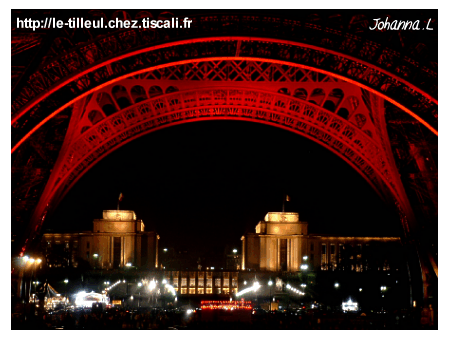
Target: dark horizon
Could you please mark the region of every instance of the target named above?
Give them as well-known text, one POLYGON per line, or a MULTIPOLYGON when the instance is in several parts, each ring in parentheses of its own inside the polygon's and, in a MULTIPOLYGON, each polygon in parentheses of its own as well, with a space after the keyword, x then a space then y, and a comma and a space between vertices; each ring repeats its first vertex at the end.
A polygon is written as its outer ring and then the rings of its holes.
POLYGON ((274 127, 246 122, 219 121, 213 122, 190 123, 157 131, 133 141, 122 147, 100 161, 74 185, 44 225, 44 232, 50 229, 54 232, 92 230, 92 220, 102 218, 102 210, 116 209, 118 197, 122 191, 124 197, 119 209, 135 211, 138 218, 143 220, 147 230, 154 230, 161 236, 160 247, 168 246, 202 256, 212 252, 220 253, 232 247, 241 248, 240 238, 246 231, 254 231, 255 226, 268 212, 281 211, 284 194, 288 194, 291 201, 285 203, 287 212, 299 212, 301 220, 309 221, 309 233, 361 236, 399 236, 401 227, 396 214, 385 205, 369 184, 346 163, 334 154, 316 143, 298 135, 274 127))

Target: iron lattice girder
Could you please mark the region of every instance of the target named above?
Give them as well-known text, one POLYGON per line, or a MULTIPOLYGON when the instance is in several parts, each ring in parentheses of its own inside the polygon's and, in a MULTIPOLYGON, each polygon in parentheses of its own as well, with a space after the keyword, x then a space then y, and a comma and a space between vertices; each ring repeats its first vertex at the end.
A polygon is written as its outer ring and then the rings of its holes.
MULTIPOLYGON (((146 71, 152 68, 191 62, 198 59, 217 60, 230 58, 246 60, 258 60, 304 67, 350 81, 378 93, 418 119, 437 134, 437 75, 428 69, 421 68, 411 60, 403 58, 393 51, 356 36, 332 33, 334 46, 318 47, 316 40, 303 42, 293 42, 305 34, 291 34, 277 35, 293 39, 293 41, 266 38, 220 37, 189 39, 195 36, 195 30, 172 30, 164 36, 166 42, 168 38, 175 41, 156 45, 163 41, 158 31, 136 30, 119 31, 80 46, 44 64, 31 76, 29 81, 12 103, 13 145, 15 150, 26 137, 51 117, 49 111, 54 114, 79 98, 93 91, 98 87, 124 77, 146 71)), ((209 30, 211 35, 217 35, 216 30, 209 30)))
POLYGON ((62 191, 66 192, 93 164, 125 143, 146 133, 169 126, 199 120, 239 120, 252 121, 277 126, 307 137, 326 147, 342 158, 359 172, 379 194, 386 198, 399 199, 394 182, 383 151, 375 141, 346 120, 314 104, 288 96, 259 90, 245 89, 216 88, 212 89, 198 89, 172 93, 139 102, 106 118, 72 140, 62 158, 62 164, 57 172, 53 172, 54 185, 44 204, 47 204, 53 195, 60 195, 62 191), (390 190, 391 196, 385 196, 386 186, 390 190))
POLYGON ((238 81, 257 82, 266 82, 294 83, 298 84, 306 82, 339 82, 340 80, 334 78, 305 68, 295 67, 280 64, 263 62, 240 60, 218 60, 220 61, 194 62, 187 64, 177 65, 139 74, 130 78, 138 79, 161 80, 192 81, 225 81, 234 82, 238 81))

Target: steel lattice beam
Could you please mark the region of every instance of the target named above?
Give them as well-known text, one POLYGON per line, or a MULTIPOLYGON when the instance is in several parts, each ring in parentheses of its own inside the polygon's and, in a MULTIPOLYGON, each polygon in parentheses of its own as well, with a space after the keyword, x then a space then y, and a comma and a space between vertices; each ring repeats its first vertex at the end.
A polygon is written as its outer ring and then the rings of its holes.
MULTIPOLYGON (((116 32, 73 50, 44 65, 32 75, 19 96, 12 103, 12 123, 20 138, 13 143, 20 142, 27 135, 43 123, 48 116, 38 110, 58 109, 63 104, 57 100, 62 95, 55 95, 63 85, 66 100, 74 99, 99 86, 118 77, 145 69, 150 65, 156 66, 188 59, 192 60, 203 57, 229 58, 236 56, 239 43, 239 56, 243 59, 257 59, 302 66, 352 81, 378 93, 394 103, 413 116, 437 133, 437 100, 432 96, 437 94, 437 87, 423 85, 435 82, 435 74, 417 70, 417 65, 411 65, 406 72, 405 60, 401 61, 401 68, 396 62, 399 56, 387 49, 372 48, 372 54, 367 51, 369 45, 347 35, 341 37, 341 41, 332 35, 338 45, 325 48, 301 42, 268 38, 242 38, 238 37, 186 39, 196 32, 178 33, 170 39, 179 41, 146 48, 146 45, 158 43, 158 35, 145 36, 149 31, 132 30, 116 32), (408 77, 408 73, 415 74, 421 73, 420 88, 411 81, 417 78, 408 77), (402 69, 397 75, 382 68, 402 69), (343 54, 349 47, 352 53, 343 54), (428 80, 424 81, 424 74, 428 74, 428 80), (34 116, 32 123, 29 115, 34 116), (354 53, 359 47, 360 53, 354 53), (52 101, 46 104, 45 99, 52 101), (378 55, 375 62, 374 54, 378 55), (394 63, 398 68, 392 68, 394 63), (369 59, 371 63, 363 59, 369 59)), ((225 25, 227 17, 223 17, 220 22, 225 25)), ((213 29, 208 31, 216 34, 221 33, 213 29)))

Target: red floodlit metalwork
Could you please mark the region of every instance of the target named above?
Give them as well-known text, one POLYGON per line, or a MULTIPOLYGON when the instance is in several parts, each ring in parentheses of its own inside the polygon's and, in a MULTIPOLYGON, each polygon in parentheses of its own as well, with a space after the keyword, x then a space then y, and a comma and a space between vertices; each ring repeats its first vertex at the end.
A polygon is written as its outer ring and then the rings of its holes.
POLYGON ((82 175, 98 160, 116 149, 117 144, 121 146, 135 138, 137 131, 139 136, 148 129, 154 131, 169 126, 193 121, 222 119, 244 121, 252 121, 272 125, 298 133, 321 144, 342 158, 364 176, 379 194, 381 192, 373 176, 376 172, 380 177, 389 172, 386 161, 378 161, 379 146, 369 136, 340 117, 313 104, 291 97, 259 90, 246 90, 239 94, 237 90, 217 87, 213 89, 177 92, 140 102, 110 116, 73 140, 72 144, 67 150, 62 168, 54 173, 59 184, 73 185, 80 175, 82 175), (197 94, 211 99, 191 101, 191 97, 197 97, 197 94), (309 133, 305 128, 308 124, 311 128, 309 133), (260 95, 260 102, 255 101, 260 95), (342 136, 336 137, 335 132, 342 136), (101 154, 96 152, 101 148, 101 154))
POLYGON ((201 309, 204 310, 251 310, 253 309, 252 302, 250 301, 201 301, 201 309))
MULTIPOLYGON (((279 61, 275 61, 270 59, 247 57, 246 58, 240 57, 220 57, 218 58, 215 57, 211 58, 206 58, 196 59, 196 61, 207 61, 230 60, 259 61, 277 63, 284 65, 299 67, 332 76, 359 86, 387 100, 407 113, 417 120, 437 136, 438 136, 438 131, 412 111, 404 106, 393 100, 388 96, 350 79, 313 67, 303 66, 291 62, 279 61)), ((160 66, 151 67, 141 70, 116 78, 88 91, 65 104, 50 114, 29 132, 11 149, 11 154, 37 130, 48 121, 56 115, 80 99, 101 89, 102 88, 129 77, 155 70, 173 66, 191 63, 193 60, 184 60, 160 66)), ((16 120, 21 116, 17 116, 14 120, 16 120)))
MULTIPOLYGON (((287 44, 311 49, 325 53, 329 53, 336 56, 357 62, 365 67, 370 67, 376 71, 381 72, 396 81, 404 83, 412 90, 418 93, 434 104, 438 103, 436 99, 398 76, 385 71, 378 67, 344 54, 334 51, 330 51, 320 47, 311 46, 306 44, 278 39, 242 37, 222 37, 218 38, 210 37, 212 38, 190 39, 158 45, 127 53, 92 66, 87 69, 72 74, 41 93, 27 103, 17 113, 13 114, 11 121, 13 126, 21 117, 40 102, 61 88, 67 85, 77 79, 100 68, 130 57, 164 48, 169 48, 181 45, 228 40, 237 41, 248 41, 269 42, 279 44, 287 44)), ((233 57, 229 56, 224 57, 200 58, 194 60, 228 60, 232 59, 241 60, 253 60, 279 63, 284 65, 301 67, 325 74, 330 75, 355 84, 376 94, 381 96, 401 109, 416 119, 436 135, 438 135, 437 130, 422 118, 415 113, 409 108, 382 92, 353 79, 349 76, 345 76, 316 67, 309 66, 283 60, 271 59, 256 57, 239 57, 237 52, 237 55, 233 57)), ((187 59, 143 69, 117 77, 78 96, 45 117, 13 146, 12 153, 31 135, 46 122, 59 112, 75 102, 79 99, 105 86, 120 80, 121 79, 154 69, 163 68, 168 66, 192 62, 193 59, 187 59)))

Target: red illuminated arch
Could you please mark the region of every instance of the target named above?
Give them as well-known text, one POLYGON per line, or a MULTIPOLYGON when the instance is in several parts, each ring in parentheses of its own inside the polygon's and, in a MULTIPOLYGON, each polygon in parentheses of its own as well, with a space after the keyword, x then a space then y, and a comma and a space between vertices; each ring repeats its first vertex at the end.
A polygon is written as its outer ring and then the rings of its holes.
POLYGON ((361 175, 375 190, 383 198, 392 202, 397 201, 402 203, 403 199, 392 179, 392 172, 386 160, 381 156, 382 152, 379 145, 361 130, 341 117, 319 106, 291 96, 259 90, 230 87, 217 87, 174 92, 145 100, 112 114, 79 135, 69 146, 57 164, 37 207, 32 222, 35 230, 39 229, 48 210, 54 208, 65 194, 95 163, 125 144, 145 134, 171 126, 198 121, 227 120, 256 122, 281 128, 313 140, 343 159, 361 175))
MULTIPOLYGON (((17 124, 35 107, 41 102, 62 88, 89 74, 94 72, 105 66, 137 57, 146 53, 167 50, 181 46, 224 41, 241 43, 246 42, 254 42, 297 47, 322 53, 347 60, 384 75, 402 84, 425 98, 434 104, 437 104, 437 100, 419 88, 395 75, 369 63, 336 51, 331 51, 321 47, 313 46, 303 43, 277 39, 265 38, 237 37, 217 37, 190 39, 162 44, 128 52, 91 65, 82 70, 72 73, 51 85, 49 88, 35 96, 17 111, 13 113, 11 122, 13 126, 17 124)), ((42 119, 18 140, 12 149, 12 153, 31 135, 46 122, 62 110, 88 94, 96 91, 100 88, 130 76, 156 69, 163 68, 179 64, 187 64, 193 61, 224 60, 238 60, 263 61, 308 69, 335 77, 355 84, 380 96, 398 107, 413 117, 438 136, 437 129, 408 107, 387 94, 389 85, 384 85, 377 89, 357 79, 349 73, 341 74, 337 71, 331 71, 321 68, 320 65, 314 66, 285 60, 277 56, 271 58, 248 56, 238 56, 239 50, 232 56, 224 56, 187 58, 173 62, 165 62, 159 65, 145 68, 135 71, 130 70, 122 75, 114 77, 93 88, 87 90, 73 98, 51 113, 46 112, 42 119)))

